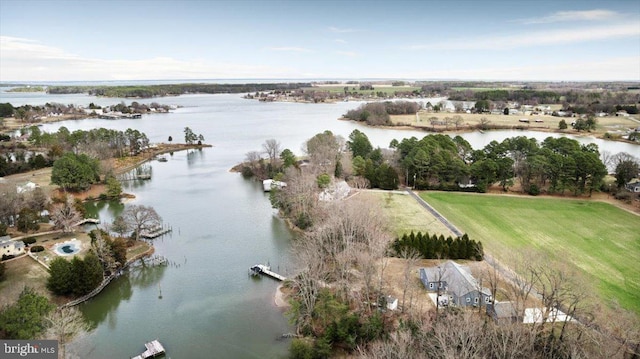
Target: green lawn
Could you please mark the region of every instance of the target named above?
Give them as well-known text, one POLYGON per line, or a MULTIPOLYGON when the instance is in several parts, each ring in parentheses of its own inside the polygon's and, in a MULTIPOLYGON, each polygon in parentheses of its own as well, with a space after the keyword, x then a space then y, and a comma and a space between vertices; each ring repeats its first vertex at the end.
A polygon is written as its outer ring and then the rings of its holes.
POLYGON ((426 210, 414 199, 406 193, 402 194, 385 191, 362 191, 359 196, 375 200, 379 207, 384 209, 385 213, 389 215, 392 229, 394 235, 399 237, 412 231, 416 233, 420 232, 439 235, 443 235, 446 237, 455 236, 450 230, 426 210))
POLYGON ((533 248, 547 255, 551 261, 563 261, 584 273, 594 284, 602 298, 616 298, 622 306, 640 314, 640 217, 605 203, 582 200, 524 197, 514 197, 456 193, 425 192, 420 195, 462 231, 468 233, 471 239, 483 241, 484 249, 499 259, 507 262, 514 252, 533 248))

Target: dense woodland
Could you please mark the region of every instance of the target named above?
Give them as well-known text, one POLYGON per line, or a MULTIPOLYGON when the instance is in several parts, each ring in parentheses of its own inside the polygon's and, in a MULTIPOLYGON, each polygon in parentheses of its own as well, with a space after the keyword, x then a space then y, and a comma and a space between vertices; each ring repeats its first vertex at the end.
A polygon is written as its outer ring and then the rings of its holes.
POLYGON ((441 189, 454 190, 461 184, 472 183, 478 191, 483 192, 497 181, 505 191, 517 181, 524 191, 535 195, 544 191, 550 193, 572 193, 576 195, 599 190, 607 170, 600 157, 597 145, 580 145, 578 141, 564 137, 558 138, 549 137, 540 143, 534 139, 521 136, 507 139, 500 143, 493 141, 482 149, 475 150, 460 136, 431 135, 419 140, 414 137, 393 142, 392 147, 398 150, 400 166, 407 171, 409 184, 421 189, 441 189))
POLYGON ((348 111, 343 117, 354 121, 364 122, 369 125, 375 126, 390 125, 390 115, 396 115, 415 114, 420 110, 420 106, 417 102, 403 101, 384 101, 386 102, 367 103, 362 105, 356 109, 348 111))

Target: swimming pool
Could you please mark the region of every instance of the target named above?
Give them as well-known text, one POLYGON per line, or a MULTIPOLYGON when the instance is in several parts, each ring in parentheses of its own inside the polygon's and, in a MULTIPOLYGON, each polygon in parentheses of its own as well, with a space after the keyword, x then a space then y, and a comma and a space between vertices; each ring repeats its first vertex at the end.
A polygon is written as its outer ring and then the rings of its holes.
POLYGON ((82 246, 80 241, 74 238, 75 239, 70 240, 60 243, 54 244, 53 251, 58 255, 63 256, 67 256, 75 254, 79 252, 82 246))

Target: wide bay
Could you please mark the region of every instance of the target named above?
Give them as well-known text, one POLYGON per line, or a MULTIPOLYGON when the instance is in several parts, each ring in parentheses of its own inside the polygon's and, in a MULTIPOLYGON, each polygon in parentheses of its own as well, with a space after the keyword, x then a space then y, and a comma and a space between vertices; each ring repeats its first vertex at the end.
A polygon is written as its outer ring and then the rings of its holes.
MULTIPOLYGON (((181 107, 169 114, 146 115, 136 120, 76 120, 42 125, 42 131, 54 132, 62 125, 71 130, 103 127, 121 130, 132 128, 145 132, 152 142, 166 142, 170 135, 175 142, 183 142, 183 131, 186 126, 205 137, 205 142, 214 146, 200 151, 178 152, 168 157, 168 162, 149 162, 154 175, 150 181, 125 183, 125 190, 137 196, 133 203, 153 206, 173 230, 171 234, 156 241, 156 253, 170 259, 170 267, 135 268, 114 282, 102 294, 80 307, 96 330, 72 344, 70 349, 80 358, 120 358, 132 356, 142 351, 144 342, 157 338, 167 346, 169 358, 270 358, 286 356, 288 342, 276 338, 291 330, 281 310, 273 306, 273 296, 277 283, 268 279, 252 279, 246 274, 249 265, 267 261, 276 269, 286 274, 293 273, 289 251, 292 235, 271 207, 259 184, 245 180, 240 175, 227 170, 244 158, 247 152, 260 149, 266 139, 274 138, 297 154, 302 154, 301 147, 304 141, 321 131, 328 130, 345 137, 356 128, 367 134, 375 146, 387 147, 391 140, 414 136, 421 138, 425 132, 371 128, 337 119, 342 113, 361 104, 356 102, 328 104, 268 103, 242 99, 239 94, 193 95, 159 98, 152 101, 181 107)), ((23 101, 35 105, 51 102, 72 103, 86 106, 90 102, 105 105, 132 100, 96 98, 83 95, 32 95, 0 93, 0 102, 23 101)), ((476 149, 492 141, 520 135, 542 139, 555 134, 520 131, 491 131, 483 133, 462 134, 476 149)), ((640 146, 623 143, 603 141, 589 137, 578 137, 581 143, 595 143, 603 150, 615 153, 624 151, 640 157, 640 146)), ((103 205, 96 208, 103 221, 109 222, 122 206, 103 205)), ((153 100, 136 100, 145 104, 153 100)))

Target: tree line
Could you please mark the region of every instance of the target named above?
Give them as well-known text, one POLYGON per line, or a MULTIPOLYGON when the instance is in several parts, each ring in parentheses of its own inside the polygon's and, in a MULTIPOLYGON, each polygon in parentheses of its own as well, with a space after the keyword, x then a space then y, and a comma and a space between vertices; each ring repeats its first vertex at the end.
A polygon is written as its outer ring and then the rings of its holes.
POLYGON ((420 104, 409 101, 386 101, 384 102, 379 102, 367 103, 360 106, 356 109, 350 110, 342 117, 355 121, 364 122, 369 125, 375 126, 390 125, 390 115, 396 115, 413 114, 417 113, 420 108, 420 104))
POLYGON ((48 87, 47 92, 51 94, 62 94, 85 93, 90 95, 110 97, 139 98, 146 98, 162 96, 179 95, 191 93, 220 94, 218 93, 239 93, 274 90, 291 90, 311 86, 309 83, 270 83, 236 84, 195 84, 168 84, 136 86, 52 86, 48 87))
POLYGON ((452 238, 451 235, 445 239, 444 235, 437 236, 436 234, 430 235, 427 233, 418 232, 416 235, 413 231, 409 234, 405 234, 401 237, 396 239, 390 246, 396 256, 400 256, 403 252, 407 252, 412 250, 418 253, 423 259, 469 259, 479 261, 484 258, 482 243, 474 240, 470 240, 466 233, 461 237, 452 238))
MULTIPOLYGON (((2 146, 0 153, 0 176, 5 176, 51 166, 58 160, 66 156, 65 161, 71 158, 77 159, 87 155, 90 159, 83 162, 136 155, 149 148, 150 144, 146 134, 134 129, 128 129, 124 131, 120 131, 101 128, 89 130, 78 130, 71 132, 65 127, 60 127, 56 133, 42 132, 39 127, 33 126, 22 131, 28 138, 30 149, 22 143, 13 144, 9 147, 2 146)), ((204 136, 195 138, 204 140, 204 136)))
POLYGON ((390 145, 398 150, 400 166, 407 174, 407 182, 418 189, 435 189, 458 190, 466 188, 463 184, 473 183, 472 189, 483 192, 494 183, 499 183, 504 191, 518 181, 523 191, 532 194, 538 194, 542 191, 564 194, 568 190, 575 195, 592 192, 600 189, 607 170, 600 157, 598 146, 594 144, 582 145, 576 140, 564 137, 558 138, 549 137, 539 143, 536 139, 520 136, 506 139, 501 142, 493 141, 482 149, 473 150, 468 142, 459 136, 453 138, 438 134, 426 136, 420 140, 414 137, 399 142, 395 140, 390 145))

